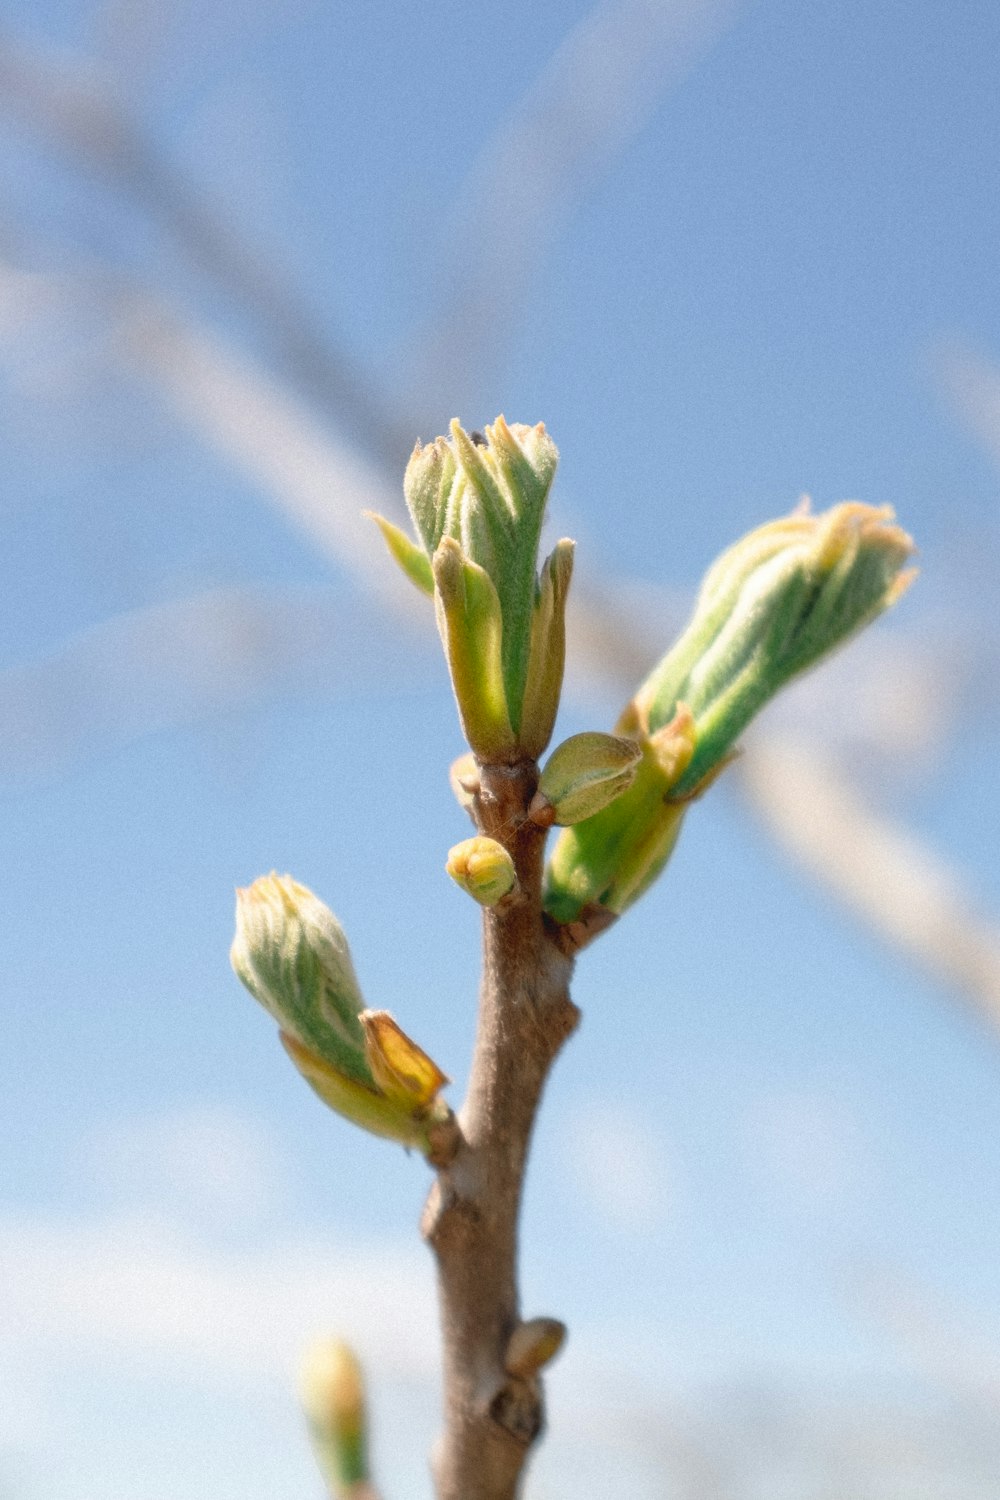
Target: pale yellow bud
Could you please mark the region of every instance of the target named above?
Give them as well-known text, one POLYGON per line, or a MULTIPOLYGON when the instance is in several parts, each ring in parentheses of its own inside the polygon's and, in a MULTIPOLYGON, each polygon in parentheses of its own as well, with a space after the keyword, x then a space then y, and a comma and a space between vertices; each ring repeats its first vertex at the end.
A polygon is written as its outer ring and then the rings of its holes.
POLYGON ((300 1375, 300 1398, 308 1424, 317 1461, 332 1495, 344 1497, 360 1496, 368 1478, 366 1446, 366 1407, 363 1377, 360 1365, 352 1350, 344 1343, 334 1339, 323 1339, 315 1343, 307 1352, 300 1375))
POLYGON ((461 842, 451 849, 446 864, 447 874, 482 906, 493 906, 513 891, 517 883, 516 871, 511 856, 499 842, 484 836, 477 836, 461 842))
POLYGON ((539 1317, 519 1323, 515 1328, 507 1344, 504 1360, 506 1372, 524 1379, 529 1379, 552 1360, 563 1346, 567 1332, 565 1325, 555 1318, 539 1317))

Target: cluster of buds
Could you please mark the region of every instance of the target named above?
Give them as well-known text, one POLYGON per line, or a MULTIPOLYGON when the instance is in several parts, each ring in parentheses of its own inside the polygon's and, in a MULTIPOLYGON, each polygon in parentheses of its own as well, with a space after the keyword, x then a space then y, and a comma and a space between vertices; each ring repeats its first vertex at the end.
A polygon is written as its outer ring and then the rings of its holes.
POLYGON ((554 920, 568 925, 587 918, 588 910, 618 916, 651 885, 674 849, 685 809, 728 764, 747 725, 777 691, 892 605, 913 579, 911 538, 894 523, 893 511, 846 501, 815 517, 803 509, 751 532, 720 556, 703 582, 690 624, 623 711, 616 733, 633 739, 641 751, 641 763, 627 790, 601 812, 565 831, 556 843, 547 868, 545 907, 554 920))
MULTIPOLYGON (((705 577, 688 627, 625 708, 613 734, 590 732, 572 736, 550 753, 525 816, 540 828, 562 827, 545 871, 544 911, 576 948, 626 910, 655 881, 674 849, 687 808, 729 763, 748 724, 777 691, 893 604, 912 580, 912 543, 889 510, 847 501, 816 517, 804 509, 754 530, 723 553, 705 577)), ((566 602, 574 544, 561 540, 538 572, 539 537, 558 455, 543 426, 508 425, 501 416, 481 437, 452 422, 449 436, 413 451, 403 486, 418 540, 375 516, 390 550, 412 581, 433 599, 463 727, 472 753, 454 764, 451 781, 460 802, 476 819, 481 765, 509 766, 539 760, 552 735, 563 677, 566 602)), ((292 878, 270 875, 239 893, 233 965, 240 978, 278 1022, 285 1047, 301 1073, 328 1104, 363 1128, 422 1149, 436 1161, 457 1128, 439 1093, 446 1077, 386 1012, 365 1009, 343 933, 332 911, 292 878)), ((512 855, 502 843, 481 834, 451 849, 447 873, 482 906, 501 912, 523 900, 512 855)))
POLYGON ((344 932, 332 911, 304 886, 289 877, 271 873, 237 892, 236 934, 230 957, 237 976, 280 1026, 280 1039, 296 1067, 325 1103, 352 1122, 372 1132, 432 1154, 451 1121, 451 1111, 438 1094, 448 1080, 434 1062, 401 1029, 388 1012, 365 1009, 344 932))
POLYGON ((565 605, 572 571, 573 543, 560 540, 539 571, 537 561, 541 527, 559 455, 543 426, 508 425, 501 415, 478 442, 454 420, 448 437, 415 449, 405 473, 404 491, 419 543, 382 517, 375 517, 392 555, 415 585, 433 598, 465 737, 479 761, 504 764, 539 757, 551 738, 561 689, 565 650, 565 605))

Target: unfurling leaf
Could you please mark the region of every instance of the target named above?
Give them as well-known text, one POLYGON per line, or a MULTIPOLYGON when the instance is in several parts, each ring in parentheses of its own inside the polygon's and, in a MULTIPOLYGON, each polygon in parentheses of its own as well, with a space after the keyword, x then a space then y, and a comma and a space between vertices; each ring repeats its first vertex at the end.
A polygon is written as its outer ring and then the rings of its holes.
POLYGON ((612 916, 620 914, 645 891, 661 871, 675 846, 686 805, 703 792, 734 756, 739 735, 777 691, 894 604, 915 574, 904 567, 913 553, 913 541, 894 522, 892 510, 847 501, 816 517, 800 512, 758 528, 725 552, 705 576, 691 623, 623 711, 616 733, 637 740, 643 756, 630 787, 607 807, 564 831, 555 844, 546 873, 545 910, 564 925, 586 917, 588 907, 612 916))
POLYGON ((420 545, 381 517, 374 517, 393 556, 419 588, 435 593, 439 624, 464 731, 479 759, 503 764, 541 755, 551 735, 561 688, 565 645, 564 609, 572 568, 572 542, 560 541, 538 575, 537 558, 542 521, 559 454, 542 426, 508 425, 501 415, 478 443, 454 420, 449 435, 413 450, 403 487, 420 545))
POLYGON ((731 753, 750 720, 787 682, 817 662, 895 603, 916 574, 906 566, 915 548, 911 539, 895 522, 892 509, 845 501, 817 517, 800 511, 754 530, 721 555, 705 577, 690 625, 636 694, 633 712, 649 734, 672 721, 679 703, 687 704, 695 724, 696 744, 693 756, 675 791, 680 797, 696 790, 731 753))

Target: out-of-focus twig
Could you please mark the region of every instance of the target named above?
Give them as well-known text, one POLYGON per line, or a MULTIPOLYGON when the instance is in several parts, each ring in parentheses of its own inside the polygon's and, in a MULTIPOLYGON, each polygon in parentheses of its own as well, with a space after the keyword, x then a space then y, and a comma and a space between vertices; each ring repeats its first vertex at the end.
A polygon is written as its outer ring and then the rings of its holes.
POLYGON ((816 747, 773 735, 758 735, 736 771, 752 807, 759 813, 770 833, 824 886, 845 902, 864 922, 927 970, 963 994, 994 1029, 1000 1029, 1000 930, 978 914, 962 879, 916 837, 868 804, 841 769, 816 747))
POLYGON ((576 205, 599 180, 627 143, 637 135, 667 91, 712 45, 740 8, 741 0, 600 0, 574 27, 479 154, 452 214, 448 236, 450 282, 429 326, 421 330, 409 405, 417 414, 446 418, 481 390, 483 373, 494 368, 504 329, 519 326, 518 308, 524 289, 576 205))
POLYGON ((1000 467, 1000 370, 991 362, 960 343, 952 342, 939 351, 935 359, 935 366, 945 394, 953 411, 980 442, 996 464, 1000 467))
POLYGON ((178 416, 281 507, 282 511, 324 554, 403 610, 411 607, 412 593, 380 547, 372 545, 373 529, 362 513, 368 509, 392 513, 399 509, 396 488, 389 485, 382 472, 332 436, 258 366, 224 348, 222 344, 151 297, 128 297, 119 303, 117 322, 118 350, 126 362, 156 388, 178 416))
POLYGON ((283 696, 320 696, 331 691, 360 654, 386 674, 398 666, 411 677, 417 657, 401 657, 397 640, 380 630, 356 596, 346 603, 331 588, 284 589, 221 588, 120 614, 76 635, 42 658, 0 671, 0 780, 53 772, 109 742, 118 744, 283 696))
POLYGON ((917 1371, 964 1403, 971 1400, 995 1416, 1000 1410, 1000 1348, 977 1328, 973 1331, 931 1286, 919 1283, 898 1267, 864 1266, 850 1277, 846 1287, 848 1302, 868 1320, 889 1334, 917 1371))
POLYGON ((255 247, 250 247, 182 173, 172 167, 99 71, 78 61, 57 64, 0 32, 0 108, 78 167, 100 178, 160 225, 189 261, 248 312, 284 375, 343 424, 368 451, 395 466, 405 456, 409 443, 362 365, 337 344, 325 321, 255 247))

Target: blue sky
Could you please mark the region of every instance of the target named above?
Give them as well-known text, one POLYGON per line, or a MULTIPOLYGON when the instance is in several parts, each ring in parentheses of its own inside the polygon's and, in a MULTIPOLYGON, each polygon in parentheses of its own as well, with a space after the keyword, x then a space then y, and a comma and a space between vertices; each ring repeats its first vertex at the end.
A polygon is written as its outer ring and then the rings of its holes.
MULTIPOLYGON (((462 419, 545 420, 563 454, 548 534, 577 536, 581 570, 636 627, 639 654, 663 649, 704 567, 734 536, 812 494, 818 507, 849 496, 893 505, 920 545, 921 579, 893 618, 791 697, 771 729, 828 756, 856 790, 964 881, 963 910, 1000 912, 995 610, 1000 363, 997 12, 991 4, 676 4, 483 4, 103 7, 12 4, 0 53, 42 96, 6 84, 0 104, 0 468, 4 542, 0 596, 5 1040, 0 1067, 0 1492, 62 1500, 316 1494, 291 1390, 299 1351, 312 1334, 341 1329, 359 1345, 374 1382, 376 1442, 387 1498, 429 1496, 424 1456, 437 1422, 432 1270, 413 1229, 428 1182, 424 1165, 324 1114, 227 968, 234 886, 274 867, 313 885, 344 921, 369 1004, 388 1007, 453 1076, 458 1101, 473 1038, 477 918, 442 872, 446 849, 466 833, 445 773, 462 746, 429 615, 392 613, 376 540, 355 518, 364 499, 397 506, 405 444, 462 419), (82 85, 120 109, 146 153, 136 174, 51 135, 41 103, 82 85), (358 418, 288 338, 289 302, 322 349, 338 349, 391 420, 358 418), (270 299, 248 297, 242 266, 222 243, 266 266, 270 299), (226 240, 198 240, 200 204, 226 240)), ((951 986, 835 902, 776 843, 735 772, 693 814, 662 884, 581 961, 575 991, 585 1021, 553 1077, 527 1187, 523 1266, 526 1310, 565 1317, 572 1338, 550 1381, 552 1427, 532 1494, 693 1494, 698 1463, 720 1496, 812 1495, 832 1472, 845 1493, 971 1497, 991 1493, 1000 1369, 1000 1055, 996 1030, 951 986), (859 1412, 894 1437, 857 1452, 859 1412)), ((600 682, 580 644, 561 728, 606 727, 627 687, 600 682)))

